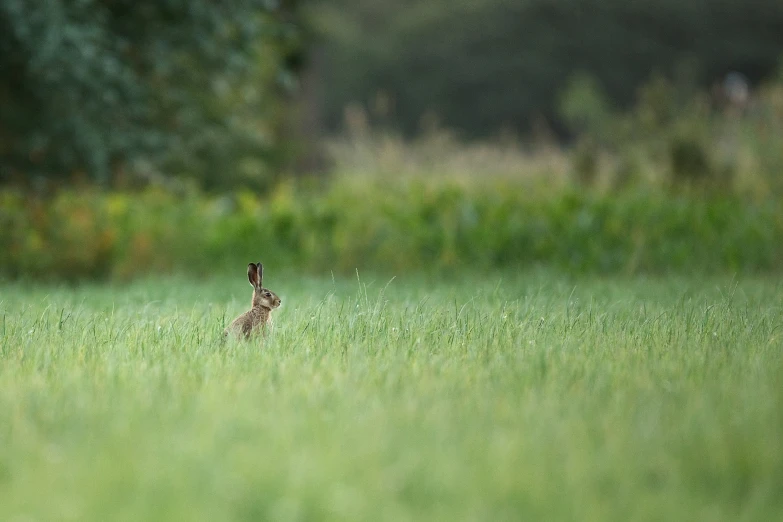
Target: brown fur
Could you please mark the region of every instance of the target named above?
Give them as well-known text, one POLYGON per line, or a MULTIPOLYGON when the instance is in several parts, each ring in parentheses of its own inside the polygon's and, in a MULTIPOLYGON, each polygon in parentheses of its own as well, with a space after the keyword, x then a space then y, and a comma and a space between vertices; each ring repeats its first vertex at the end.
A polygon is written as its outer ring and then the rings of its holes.
POLYGON ((263 267, 261 263, 255 264, 251 262, 248 266, 248 278, 253 288, 253 295, 251 305, 251 309, 234 319, 224 332, 224 337, 231 333, 243 338, 248 338, 261 331, 266 336, 266 326, 270 324, 272 311, 282 305, 279 297, 268 289, 263 287, 263 267))

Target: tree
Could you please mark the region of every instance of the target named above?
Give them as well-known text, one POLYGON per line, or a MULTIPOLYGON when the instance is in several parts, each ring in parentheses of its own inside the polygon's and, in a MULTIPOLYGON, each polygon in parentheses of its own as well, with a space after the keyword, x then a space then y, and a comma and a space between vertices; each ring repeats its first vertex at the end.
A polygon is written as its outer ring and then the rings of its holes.
POLYGON ((294 22, 296 3, 267 0, 233 0, 227 3, 202 0, 53 0, 44 3, 27 0, 0 0, 0 181, 27 181, 35 177, 64 180, 78 174, 104 184, 128 168, 147 173, 164 172, 192 176, 208 188, 232 181, 262 182, 260 173, 274 160, 278 146, 273 118, 280 118, 280 104, 295 85, 296 72, 290 69, 285 56, 302 45, 294 22))

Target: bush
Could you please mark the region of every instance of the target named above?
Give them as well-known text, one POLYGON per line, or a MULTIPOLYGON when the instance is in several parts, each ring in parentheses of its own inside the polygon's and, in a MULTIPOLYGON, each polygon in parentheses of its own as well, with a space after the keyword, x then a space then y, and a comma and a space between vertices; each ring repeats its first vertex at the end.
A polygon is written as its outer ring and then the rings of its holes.
POLYGON ((663 191, 630 187, 614 195, 572 187, 559 190, 540 190, 502 177, 473 184, 446 180, 393 183, 352 177, 336 179, 327 189, 285 183, 264 199, 247 193, 217 199, 193 193, 179 196, 153 190, 137 194, 90 192, 62 192, 47 202, 12 192, 0 193, 0 272, 6 277, 81 279, 95 277, 129 278, 143 273, 182 271, 204 274, 233 269, 255 259, 283 268, 320 272, 351 272, 355 269, 397 273, 412 269, 443 270, 465 267, 484 269, 507 267, 520 268, 543 264, 581 272, 657 273, 670 271, 739 272, 777 271, 783 264, 783 209, 774 198, 754 200, 724 193, 672 195, 663 191))

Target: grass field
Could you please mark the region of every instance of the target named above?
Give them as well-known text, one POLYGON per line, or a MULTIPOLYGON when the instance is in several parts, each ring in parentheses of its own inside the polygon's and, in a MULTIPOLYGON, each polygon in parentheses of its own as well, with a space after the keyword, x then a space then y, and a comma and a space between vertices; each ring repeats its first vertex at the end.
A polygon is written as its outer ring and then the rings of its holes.
POLYGON ((241 268, 221 280, 149 279, 126 285, 31 286, 10 282, 0 286, 0 521, 422 520, 781 520, 783 515, 783 287, 775 278, 575 278, 551 272, 466 274, 438 280, 415 275, 396 278, 306 279, 268 273, 266 283, 284 299, 266 345, 217 341, 223 326, 248 305, 250 290, 241 268))

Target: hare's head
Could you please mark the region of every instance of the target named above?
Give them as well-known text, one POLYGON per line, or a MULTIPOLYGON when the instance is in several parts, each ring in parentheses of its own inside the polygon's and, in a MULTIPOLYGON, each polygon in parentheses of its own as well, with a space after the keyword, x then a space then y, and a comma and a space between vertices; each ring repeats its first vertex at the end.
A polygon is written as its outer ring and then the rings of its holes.
POLYGON ((275 293, 268 289, 263 287, 263 267, 261 263, 250 263, 248 266, 248 278, 254 290, 252 302, 253 306, 259 306, 271 309, 278 308, 281 304, 281 299, 275 293))

